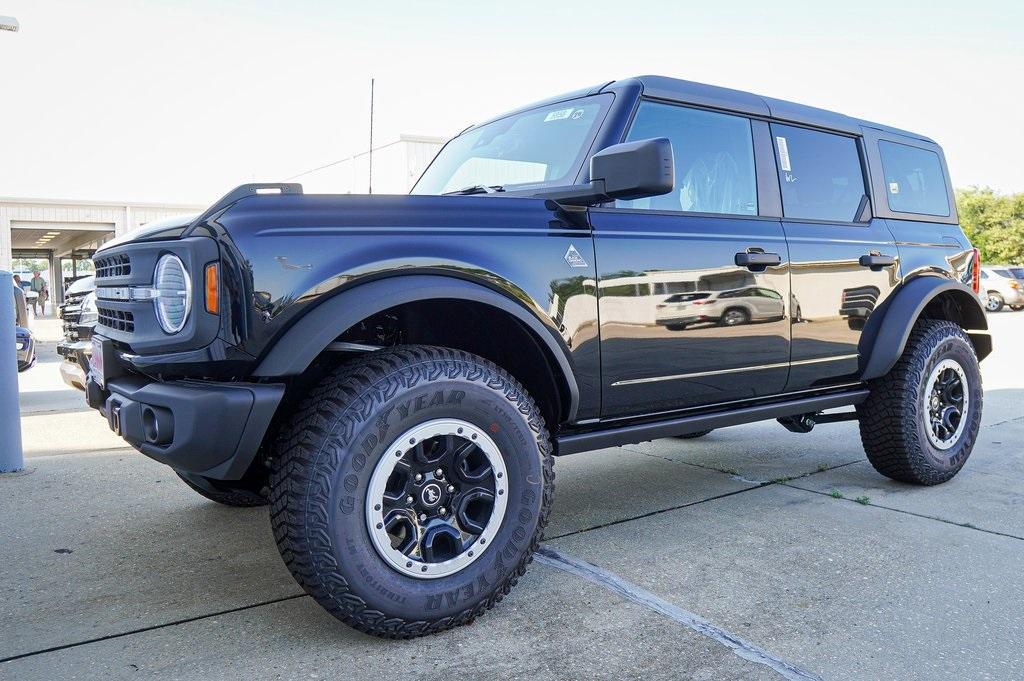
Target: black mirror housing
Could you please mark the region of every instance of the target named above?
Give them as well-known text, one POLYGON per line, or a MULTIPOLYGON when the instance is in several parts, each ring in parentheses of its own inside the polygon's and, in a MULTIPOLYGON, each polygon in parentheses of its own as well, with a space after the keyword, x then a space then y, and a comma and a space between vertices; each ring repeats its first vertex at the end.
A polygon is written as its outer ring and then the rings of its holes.
POLYGON ((674 188, 674 160, 671 140, 662 137, 623 143, 607 147, 591 157, 590 174, 592 182, 603 180, 605 196, 614 199, 637 199, 666 194, 674 188))
POLYGON ((653 138, 613 145, 598 152, 591 158, 590 169, 591 180, 588 184, 549 188, 533 193, 535 197, 548 199, 564 205, 588 206, 616 199, 635 199, 666 194, 674 189, 674 161, 671 141, 666 138, 653 138))

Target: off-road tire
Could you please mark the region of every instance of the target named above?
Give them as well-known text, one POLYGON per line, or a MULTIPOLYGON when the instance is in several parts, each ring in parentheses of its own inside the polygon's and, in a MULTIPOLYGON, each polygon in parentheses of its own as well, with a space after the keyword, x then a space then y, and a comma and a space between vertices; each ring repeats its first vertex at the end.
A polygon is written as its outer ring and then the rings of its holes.
POLYGON ((263 490, 263 486, 258 484, 247 484, 247 481, 239 481, 235 483, 208 479, 201 476, 175 471, 179 478, 190 488, 205 498, 223 505, 235 507, 255 507, 267 505, 269 502, 263 490))
POLYGON ((281 555, 297 582, 322 606, 341 621, 365 633, 387 638, 409 638, 438 632, 470 622, 500 601, 523 575, 542 539, 552 499, 554 478, 550 439, 542 414, 525 389, 505 371, 489 361, 463 351, 427 346, 403 346, 368 354, 329 373, 301 403, 280 436, 271 466, 271 523, 281 555), (486 430, 497 445, 507 468, 508 504, 499 529, 476 560, 454 574, 427 580, 409 576, 388 565, 375 548, 366 525, 367 496, 372 473, 382 456, 390 456, 393 440, 409 429, 438 418, 459 418, 486 430))
POLYGON ((701 438, 713 432, 713 428, 708 430, 699 431, 682 435, 674 436, 678 439, 694 439, 701 438))
POLYGON ((997 312, 1001 311, 1005 304, 1005 301, 1002 295, 997 292, 993 291, 988 293, 988 302, 985 309, 990 312, 997 312))
POLYGON ((983 395, 979 363, 973 345, 963 330, 951 321, 922 319, 915 324, 902 355, 886 376, 869 382, 870 394, 866 401, 857 406, 861 439, 868 459, 878 472, 897 481, 925 485, 934 485, 948 481, 958 473, 970 455, 980 428, 983 395), (964 430, 950 449, 942 450, 934 447, 928 437, 924 396, 927 380, 934 367, 947 358, 954 359, 963 369, 967 378, 967 392, 969 399, 964 430))

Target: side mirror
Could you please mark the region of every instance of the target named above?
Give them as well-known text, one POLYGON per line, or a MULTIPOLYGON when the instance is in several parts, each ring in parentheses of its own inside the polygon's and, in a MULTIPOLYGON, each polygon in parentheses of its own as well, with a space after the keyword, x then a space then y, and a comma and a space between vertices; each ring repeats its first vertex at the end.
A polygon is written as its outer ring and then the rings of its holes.
POLYGON ((590 169, 591 181, 585 185, 549 188, 535 194, 537 198, 546 198, 565 205, 587 206, 615 199, 635 199, 666 194, 674 189, 674 160, 671 142, 666 138, 653 138, 613 145, 598 152, 591 158, 590 169))
POLYGON ((666 194, 674 188, 674 160, 671 142, 666 138, 655 138, 613 145, 598 152, 591 158, 590 173, 592 181, 603 181, 605 196, 615 199, 637 199, 666 194))

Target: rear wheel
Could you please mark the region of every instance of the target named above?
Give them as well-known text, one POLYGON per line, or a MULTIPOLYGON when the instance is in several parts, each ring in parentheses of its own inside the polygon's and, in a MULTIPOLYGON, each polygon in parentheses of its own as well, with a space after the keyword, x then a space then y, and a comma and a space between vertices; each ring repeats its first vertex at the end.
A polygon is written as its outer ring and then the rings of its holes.
POLYGON ((513 378, 491 362, 464 352, 434 347, 412 346, 373 353, 329 374, 309 395, 292 419, 278 447, 271 479, 271 518, 280 553, 299 584, 335 617, 362 631, 383 637, 406 638, 432 633, 470 622, 503 598, 523 574, 542 536, 553 492, 551 446, 543 418, 533 400, 513 378))
POLYGON ((269 502, 263 492, 264 484, 260 481, 220 481, 193 474, 175 471, 179 478, 194 491, 208 499, 224 505, 236 507, 256 507, 265 505, 269 502))
POLYGON ((988 301, 986 305, 986 309, 991 312, 998 312, 1004 307, 1005 303, 1004 298, 997 292, 991 290, 988 294, 988 301))
POLYGON ((920 320, 914 327, 903 354, 888 375, 869 383, 871 393, 867 400, 857 406, 862 441, 868 458, 877 471, 895 480, 932 486, 947 481, 957 474, 971 454, 980 426, 983 397, 980 370, 974 347, 962 329, 954 323, 943 320, 920 320))
POLYGON ((722 315, 720 319, 720 324, 724 326, 732 326, 745 324, 750 321, 750 314, 745 310, 741 308, 728 308, 722 315))

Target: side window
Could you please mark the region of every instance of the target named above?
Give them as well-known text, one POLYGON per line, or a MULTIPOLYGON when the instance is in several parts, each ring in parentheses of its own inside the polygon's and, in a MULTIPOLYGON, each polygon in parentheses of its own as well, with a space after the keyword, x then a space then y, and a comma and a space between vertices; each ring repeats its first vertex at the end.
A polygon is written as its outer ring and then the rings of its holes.
POLYGON ((940 216, 948 216, 950 211, 945 179, 939 155, 932 151, 883 140, 878 143, 885 179, 888 204, 891 211, 940 216))
POLYGON ((618 207, 738 215, 757 215, 756 177, 750 121, 743 117, 648 101, 642 101, 626 141, 666 137, 672 142, 675 165, 675 189, 666 195, 634 200, 615 202, 618 207))
POLYGON ((780 186, 782 195, 784 215, 789 218, 847 222, 854 221, 862 198, 866 194, 860 158, 855 140, 844 136, 772 123, 771 128, 775 143, 780 186))

